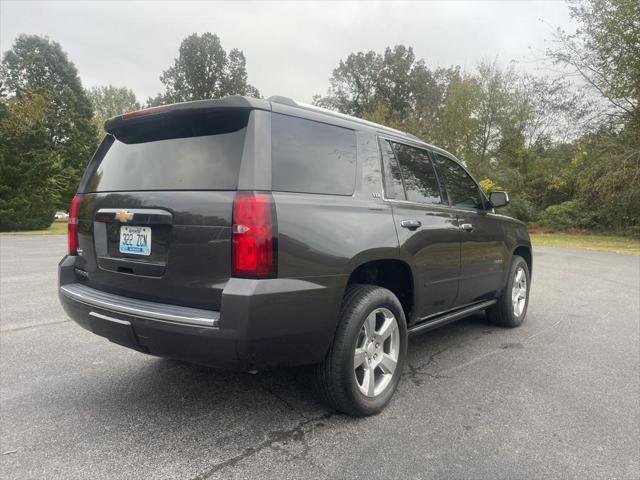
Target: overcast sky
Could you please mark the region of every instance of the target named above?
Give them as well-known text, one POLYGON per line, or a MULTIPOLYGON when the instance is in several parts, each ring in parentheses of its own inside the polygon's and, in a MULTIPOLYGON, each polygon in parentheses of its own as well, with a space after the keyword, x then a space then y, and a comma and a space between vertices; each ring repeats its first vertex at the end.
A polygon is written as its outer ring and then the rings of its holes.
POLYGON ((541 55, 553 27, 572 29, 566 4, 560 1, 472 1, 303 3, 285 2, 143 2, 53 1, 37 2, 0 0, 0 50, 7 51, 19 33, 39 34, 59 42, 75 64, 85 87, 109 84, 130 87, 142 101, 163 90, 159 77, 161 72, 172 64, 181 41, 189 34, 209 31, 218 34, 225 49, 240 48, 246 56, 249 80, 265 96, 278 94, 309 102, 314 94, 326 92, 331 72, 350 52, 372 50, 383 51, 385 47, 401 43, 413 47, 417 58, 424 58, 430 67, 460 65, 470 71, 481 60, 497 57, 503 65, 512 60, 520 62, 520 68, 529 71, 537 69, 531 49, 541 55))

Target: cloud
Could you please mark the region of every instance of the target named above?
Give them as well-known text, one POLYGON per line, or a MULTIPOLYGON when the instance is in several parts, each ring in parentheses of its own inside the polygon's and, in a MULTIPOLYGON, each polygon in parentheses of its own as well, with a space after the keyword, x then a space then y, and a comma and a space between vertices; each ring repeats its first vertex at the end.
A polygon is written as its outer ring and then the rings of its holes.
POLYGON ((238 48, 244 51, 247 61, 249 81, 265 95, 280 94, 308 102, 315 93, 325 93, 333 68, 352 51, 380 50, 400 43, 414 47, 417 58, 424 58, 431 67, 457 64, 471 70, 479 60, 498 57, 503 64, 511 60, 524 61, 523 69, 533 69, 529 47, 542 51, 552 26, 569 27, 568 9, 564 3, 543 1, 535 2, 466 1, 450 2, 327 2, 315 3, 299 2, 73 2, 4 2, 0 3, 0 50, 7 51, 19 33, 46 35, 59 42, 76 65, 85 86, 111 84, 130 87, 143 100, 163 90, 159 75, 175 59, 181 41, 189 34, 209 31, 219 35, 225 49, 238 48))

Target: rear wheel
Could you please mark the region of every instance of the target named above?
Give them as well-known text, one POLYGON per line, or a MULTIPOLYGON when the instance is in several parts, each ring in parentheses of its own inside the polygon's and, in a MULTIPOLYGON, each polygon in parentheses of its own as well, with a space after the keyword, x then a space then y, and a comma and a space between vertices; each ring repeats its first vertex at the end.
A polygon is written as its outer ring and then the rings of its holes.
POLYGON ((334 341, 324 361, 316 367, 316 377, 318 390, 327 403, 339 411, 356 416, 372 415, 380 411, 390 400, 396 388, 405 365, 407 341, 406 320, 400 303, 395 295, 389 290, 379 287, 367 285, 352 285, 347 288, 334 341))
POLYGON ((509 275, 506 287, 502 295, 496 304, 487 310, 487 316, 490 321, 498 325, 508 327, 516 327, 522 324, 525 318, 528 306, 530 283, 530 274, 528 266, 525 260, 521 256, 514 255, 512 258, 509 275))

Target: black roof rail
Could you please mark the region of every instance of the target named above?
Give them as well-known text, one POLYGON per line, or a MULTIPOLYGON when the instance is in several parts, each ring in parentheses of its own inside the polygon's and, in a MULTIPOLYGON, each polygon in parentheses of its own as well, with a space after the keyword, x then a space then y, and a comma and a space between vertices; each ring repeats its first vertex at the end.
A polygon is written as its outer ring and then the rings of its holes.
POLYGON ((298 107, 299 106, 297 102, 292 99, 288 97, 277 95, 273 95, 267 98, 267 100, 271 102, 285 105, 294 107, 298 107))
POLYGON ((314 111, 335 117, 344 119, 356 123, 370 127, 384 133, 393 134, 410 139, 436 149, 443 150, 425 142, 415 135, 363 119, 318 106, 296 101, 288 97, 278 95, 274 95, 267 98, 267 101, 288 106, 310 111, 314 111))

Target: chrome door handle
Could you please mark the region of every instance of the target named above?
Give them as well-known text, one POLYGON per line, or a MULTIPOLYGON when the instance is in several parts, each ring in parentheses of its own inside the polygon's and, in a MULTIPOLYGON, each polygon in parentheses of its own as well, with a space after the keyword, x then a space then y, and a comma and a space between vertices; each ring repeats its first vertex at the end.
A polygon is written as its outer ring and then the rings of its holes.
POLYGON ((402 227, 413 231, 414 230, 418 229, 422 225, 420 221, 412 219, 408 220, 403 220, 400 222, 402 227))
POLYGON ((470 232, 474 230, 474 226, 472 224, 466 223, 465 224, 461 224, 460 227, 463 230, 470 232))

